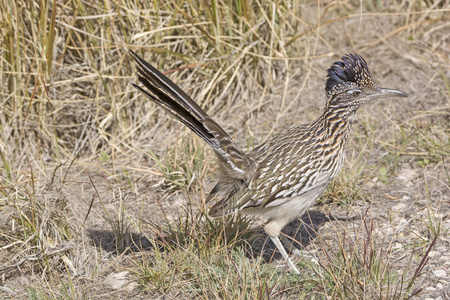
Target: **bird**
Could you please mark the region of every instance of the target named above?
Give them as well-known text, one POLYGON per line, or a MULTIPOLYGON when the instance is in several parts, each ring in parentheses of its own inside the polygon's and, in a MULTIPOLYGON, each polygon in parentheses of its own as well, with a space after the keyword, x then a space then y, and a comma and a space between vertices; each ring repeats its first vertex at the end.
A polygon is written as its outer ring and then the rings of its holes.
POLYGON ((129 53, 136 63, 136 74, 141 85, 132 83, 140 92, 162 107, 211 146, 216 155, 218 164, 218 180, 206 199, 206 203, 215 202, 207 214, 211 217, 220 217, 232 214, 238 214, 260 218, 265 222, 264 229, 282 255, 291 271, 301 274, 287 253, 280 240, 280 233, 285 226, 305 213, 323 193, 332 179, 337 176, 342 167, 344 159, 344 150, 347 145, 355 113, 361 106, 374 99, 390 97, 408 97, 406 93, 397 89, 382 88, 375 83, 364 58, 356 53, 345 54, 339 61, 334 62, 327 71, 325 86, 326 103, 322 114, 313 121, 307 124, 296 125, 272 137, 246 154, 235 142, 228 133, 182 90, 164 75, 130 49, 129 53))

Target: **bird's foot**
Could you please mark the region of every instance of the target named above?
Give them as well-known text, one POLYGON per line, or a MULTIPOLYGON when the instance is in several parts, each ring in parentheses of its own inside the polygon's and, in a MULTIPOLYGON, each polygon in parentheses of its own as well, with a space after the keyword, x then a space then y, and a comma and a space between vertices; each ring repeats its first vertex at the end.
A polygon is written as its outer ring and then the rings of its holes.
POLYGON ((300 272, 291 259, 288 255, 283 246, 281 243, 280 239, 277 237, 271 237, 271 238, 275 245, 282 255, 285 260, 291 271, 297 274, 300 274, 300 272))

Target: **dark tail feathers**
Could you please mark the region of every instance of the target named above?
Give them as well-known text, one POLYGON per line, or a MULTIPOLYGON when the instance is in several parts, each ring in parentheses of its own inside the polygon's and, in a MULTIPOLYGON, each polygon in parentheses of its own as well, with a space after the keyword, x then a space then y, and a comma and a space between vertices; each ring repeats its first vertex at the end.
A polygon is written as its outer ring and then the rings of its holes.
POLYGON ((133 83, 134 86, 149 98, 161 106, 213 147, 220 161, 224 167, 223 172, 226 177, 233 178, 240 178, 246 174, 245 169, 252 163, 242 150, 238 147, 227 133, 213 120, 184 92, 176 85, 165 76, 140 57, 133 51, 129 50, 129 52, 136 62, 137 75, 139 80, 146 89, 133 83))

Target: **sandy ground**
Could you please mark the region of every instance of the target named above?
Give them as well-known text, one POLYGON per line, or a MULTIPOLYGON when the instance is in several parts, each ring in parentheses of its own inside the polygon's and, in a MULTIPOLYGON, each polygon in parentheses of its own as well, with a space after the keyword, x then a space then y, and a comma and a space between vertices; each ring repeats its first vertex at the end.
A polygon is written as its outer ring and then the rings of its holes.
MULTIPOLYGON (((450 241, 448 233, 450 226, 450 190, 449 186, 450 158, 430 155, 434 146, 420 143, 427 136, 435 136, 434 140, 448 146, 449 140, 450 103, 448 90, 450 47, 446 28, 425 24, 414 41, 407 43, 394 34, 390 35, 397 26, 397 19, 391 16, 368 16, 362 21, 357 18, 351 18, 327 27, 320 32, 327 43, 319 43, 315 49, 316 53, 333 53, 333 55, 316 59, 312 63, 299 60, 290 62, 289 72, 265 79, 272 81, 271 88, 263 93, 248 79, 233 102, 224 107, 211 108, 210 114, 246 149, 250 138, 257 144, 265 138, 273 127, 276 133, 295 124, 310 122, 321 113, 325 101, 324 88, 326 69, 343 54, 356 51, 366 58, 373 75, 380 86, 401 89, 409 94, 408 99, 385 99, 369 104, 358 111, 347 153, 347 160, 337 186, 344 193, 358 191, 347 202, 342 195, 329 190, 302 220, 294 222, 285 228, 284 233, 302 243, 301 247, 306 255, 321 260, 327 248, 341 243, 342 232, 350 239, 356 236, 373 239, 377 247, 391 249, 390 265, 392 272, 401 272, 406 268, 416 270, 426 252, 428 259, 419 279, 423 292, 417 299, 450 299, 450 241), (440 235, 428 251, 434 232, 440 235)), ((164 154, 173 142, 191 135, 178 124, 167 122, 168 116, 159 112, 149 121, 157 123, 157 128, 148 134, 150 138, 143 141, 128 159, 114 162, 90 159, 81 153, 72 167, 68 161, 58 169, 56 161, 47 161, 48 170, 54 170, 54 185, 49 171, 46 176, 47 180, 36 187, 36 195, 45 205, 59 209, 49 210, 46 218, 66 220, 78 231, 63 243, 47 245, 49 259, 61 260, 60 269, 69 269, 72 276, 89 287, 89 298, 148 298, 149 294, 140 293, 136 281, 127 282, 127 290, 114 291, 105 279, 110 274, 116 274, 132 267, 131 257, 139 256, 139 252, 115 255, 114 233, 108 220, 119 215, 121 206, 125 206, 133 240, 139 240, 143 250, 152 248, 148 237, 155 237, 154 225, 177 219, 184 207, 189 206, 189 200, 185 192, 167 190, 168 184, 146 151, 150 146, 159 154, 164 154), (138 233, 133 229, 137 222, 145 234, 138 233), (153 121, 159 117, 163 119, 160 123, 153 121)), ((19 287, 32 286, 40 279, 38 270, 33 270, 33 257, 29 257, 5 247, 8 243, 2 243, 0 249, 3 293, 0 297, 21 299, 27 292, 19 287)), ((264 248, 263 257, 269 262, 282 264, 281 257, 276 252, 273 260, 273 246, 262 233, 250 246, 257 256, 264 248)), ((202 189, 189 194, 191 201, 198 204, 214 184, 214 176, 204 176, 201 185, 202 189)), ((5 205, 0 220, 3 228, 15 228, 12 209, 5 205)), ((314 44, 315 40, 311 38, 293 46, 298 47, 314 44)), ((52 227, 42 226, 41 232, 48 235, 52 227)), ((136 103, 146 103, 141 96, 136 103)), ((208 151, 206 159, 212 159, 212 154, 208 151)), ((154 298, 164 297, 155 292, 154 298)))

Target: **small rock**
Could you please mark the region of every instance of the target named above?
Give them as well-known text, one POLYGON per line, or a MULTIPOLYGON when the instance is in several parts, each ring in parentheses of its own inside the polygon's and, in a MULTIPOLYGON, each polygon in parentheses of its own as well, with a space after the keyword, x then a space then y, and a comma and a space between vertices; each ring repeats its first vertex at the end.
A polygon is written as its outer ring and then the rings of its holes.
POLYGON ((435 276, 439 278, 447 276, 446 275, 446 271, 441 269, 436 269, 438 270, 433 270, 432 272, 435 276))
POLYGON ((126 278, 129 273, 128 271, 124 271, 122 272, 116 273, 112 273, 108 275, 104 281, 105 284, 108 285, 115 290, 117 290, 123 288, 128 282, 127 278, 126 278))
POLYGON ((409 224, 409 223, 410 222, 405 219, 400 219, 399 221, 398 219, 398 224, 402 226, 405 226, 409 224))
POLYGON ((436 289, 439 290, 443 289, 443 284, 442 283, 438 283, 436 286, 436 289))
POLYGON ((401 243, 397 242, 393 245, 393 249, 396 250, 398 250, 404 247, 403 246, 401 243))
POLYGON ((397 178, 403 181, 405 181, 409 182, 415 177, 417 172, 415 170, 411 169, 403 169, 398 173, 397 178))
POLYGON ((373 182, 369 181, 365 183, 365 185, 368 189, 372 189, 376 184, 373 182))
POLYGON ((434 257, 441 254, 442 253, 436 252, 438 251, 431 250, 428 255, 428 257, 434 257))
POLYGON ((431 292, 436 291, 436 288, 434 287, 429 287, 425 288, 426 293, 427 292, 431 292))
POLYGON ((134 289, 138 287, 140 285, 136 282, 132 282, 126 286, 125 290, 129 293, 131 293, 134 289))
POLYGON ((405 208, 406 208, 406 204, 402 203, 400 203, 392 207, 392 211, 399 212, 404 212, 405 208))

